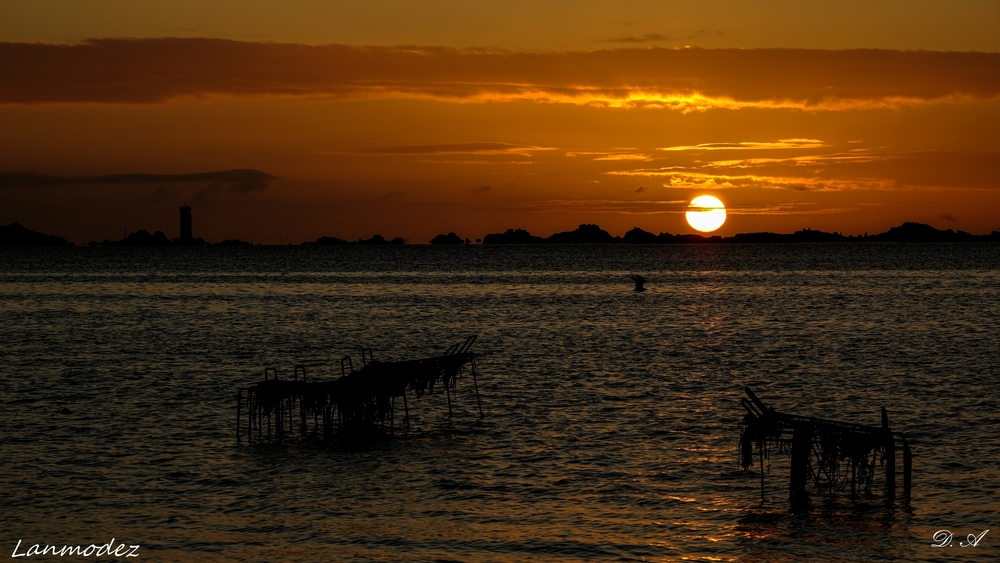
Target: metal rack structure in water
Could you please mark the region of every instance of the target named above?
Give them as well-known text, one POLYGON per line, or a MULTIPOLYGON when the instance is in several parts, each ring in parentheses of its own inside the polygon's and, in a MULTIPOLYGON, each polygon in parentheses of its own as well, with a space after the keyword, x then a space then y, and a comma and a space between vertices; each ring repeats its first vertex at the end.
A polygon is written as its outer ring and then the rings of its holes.
POLYGON ((362 350, 362 368, 355 370, 350 356, 341 359, 341 378, 325 381, 309 381, 306 366, 295 365, 292 380, 279 380, 277 368, 265 368, 265 381, 239 390, 237 400, 237 442, 244 434, 248 441, 271 439, 281 442, 295 436, 332 440, 334 436, 346 433, 356 436, 385 431, 387 423, 390 434, 395 432, 396 399, 402 399, 405 429, 409 429, 408 391, 419 397, 426 393, 432 394, 438 383, 445 389, 450 417, 452 413, 452 394, 468 365, 472 376, 480 418, 483 414, 478 387, 476 356, 470 349, 477 337, 473 335, 448 349, 443 355, 419 359, 393 362, 375 361, 370 347, 362 350))
POLYGON ((764 501, 764 462, 770 447, 775 447, 779 453, 790 454, 790 499, 793 509, 803 505, 807 502, 806 485, 812 482, 817 489, 825 489, 831 493, 849 488, 853 498, 859 491, 870 492, 879 464, 884 470, 884 488, 887 500, 892 501, 896 495, 896 451, 901 448, 903 460, 903 492, 905 499, 910 497, 912 467, 912 455, 905 436, 890 429, 887 410, 882 407, 882 426, 870 426, 781 413, 765 405, 748 386, 744 388, 748 397, 740 400, 747 413, 741 425, 740 450, 740 466, 744 471, 752 467, 755 447, 761 464, 761 501, 764 501))

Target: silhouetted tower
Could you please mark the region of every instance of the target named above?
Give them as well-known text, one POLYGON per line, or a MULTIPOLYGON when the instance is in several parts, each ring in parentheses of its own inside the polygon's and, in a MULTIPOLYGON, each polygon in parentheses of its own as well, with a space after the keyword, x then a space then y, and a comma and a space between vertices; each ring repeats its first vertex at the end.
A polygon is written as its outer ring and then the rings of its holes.
POLYGON ((193 238, 192 233, 192 227, 191 208, 185 203, 180 209, 180 240, 190 240, 193 238))

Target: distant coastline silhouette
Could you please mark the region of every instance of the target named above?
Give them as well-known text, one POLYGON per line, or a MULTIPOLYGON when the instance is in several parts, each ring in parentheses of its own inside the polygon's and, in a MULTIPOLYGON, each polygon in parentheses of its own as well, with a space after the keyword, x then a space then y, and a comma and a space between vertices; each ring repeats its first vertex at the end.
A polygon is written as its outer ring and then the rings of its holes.
POLYGON ((727 237, 717 235, 707 236, 696 234, 674 234, 666 233, 654 234, 636 227, 621 236, 614 236, 593 224, 581 224, 576 230, 556 233, 547 238, 535 236, 522 229, 509 229, 503 233, 488 234, 483 239, 483 244, 687 244, 742 243, 793 243, 816 242, 959 242, 1000 241, 1000 231, 994 231, 988 235, 974 235, 963 231, 939 230, 929 225, 912 222, 906 222, 878 235, 844 235, 840 233, 829 233, 808 228, 788 234, 766 232, 742 233, 727 237))
POLYGON ((74 246, 64 238, 29 230, 19 223, 13 223, 5 226, 0 226, 0 246, 10 247, 19 246, 74 246))
POLYGON ((401 245, 405 244, 404 239, 397 237, 391 240, 387 240, 381 234, 377 234, 368 239, 359 239, 356 241, 349 241, 334 237, 324 236, 319 238, 315 241, 301 243, 304 246, 325 246, 348 245, 401 245))
MULTIPOLYGON (((482 245, 588 244, 721 244, 744 243, 817 243, 850 242, 856 243, 877 242, 921 243, 1000 242, 1000 231, 993 231, 987 235, 975 235, 964 231, 942 230, 926 224, 906 222, 883 233, 872 235, 845 235, 836 232, 830 233, 806 228, 790 234, 765 232, 741 233, 728 237, 691 234, 652 233, 636 227, 621 236, 614 236, 594 224, 581 224, 576 230, 556 233, 548 237, 535 236, 523 229, 508 229, 504 232, 489 234, 482 238, 482 245)), ((0 225, 0 246, 9 247, 52 246, 74 246, 64 238, 29 230, 18 222, 5 226, 0 225)), ((201 238, 182 238, 170 239, 161 231, 150 233, 144 229, 128 234, 122 239, 88 243, 92 246, 202 246, 212 244, 201 238)), ((302 246, 360 245, 365 246, 404 245, 408 242, 399 237, 389 240, 377 234, 370 238, 353 241, 327 236, 320 237, 314 241, 302 242, 302 246)), ((471 241, 451 232, 438 235, 429 242, 433 245, 469 245, 471 241)), ((221 246, 251 246, 250 242, 228 239, 214 245, 221 246)))

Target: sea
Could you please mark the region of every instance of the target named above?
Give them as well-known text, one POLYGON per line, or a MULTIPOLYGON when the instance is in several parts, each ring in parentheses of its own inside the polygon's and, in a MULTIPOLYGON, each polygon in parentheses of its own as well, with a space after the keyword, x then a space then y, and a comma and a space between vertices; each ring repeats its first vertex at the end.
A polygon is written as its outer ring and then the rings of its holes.
POLYGON ((0 249, 0 557, 23 561, 109 560, 79 554, 91 545, 134 546, 140 561, 215 562, 342 561, 346 562, 795 561, 999 561, 1000 550, 1000 244, 801 244, 119 248, 0 249), (262 380, 267 367, 288 379, 295 365, 308 366, 310 380, 339 378, 345 356, 359 367, 362 347, 383 361, 434 356, 476 334, 477 380, 467 371, 452 397, 452 415, 441 392, 408 397, 411 426, 387 439, 356 443, 237 441, 237 392, 262 380), (878 426, 885 407, 892 430, 905 434, 913 456, 912 493, 888 502, 880 482, 859 495, 813 489, 806 509, 790 510, 788 457, 774 449, 763 462, 741 471, 738 449, 746 386, 776 411, 878 426), (68 556, 36 555, 48 546, 84 548, 68 556), (632 274, 646 277, 645 292, 633 292, 632 274))

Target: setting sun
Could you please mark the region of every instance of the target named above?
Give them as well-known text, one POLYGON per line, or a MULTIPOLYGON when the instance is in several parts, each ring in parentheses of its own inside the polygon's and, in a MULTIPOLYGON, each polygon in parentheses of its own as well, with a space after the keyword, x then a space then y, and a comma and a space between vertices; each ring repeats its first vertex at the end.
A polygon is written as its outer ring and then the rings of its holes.
POLYGON ((699 231, 704 232, 709 232, 714 231, 721 227, 726 221, 726 212, 724 204, 717 197, 707 195, 700 196, 692 200, 689 206, 690 210, 686 212, 686 219, 690 226, 699 231))

